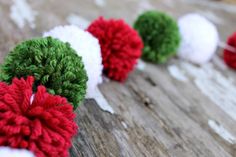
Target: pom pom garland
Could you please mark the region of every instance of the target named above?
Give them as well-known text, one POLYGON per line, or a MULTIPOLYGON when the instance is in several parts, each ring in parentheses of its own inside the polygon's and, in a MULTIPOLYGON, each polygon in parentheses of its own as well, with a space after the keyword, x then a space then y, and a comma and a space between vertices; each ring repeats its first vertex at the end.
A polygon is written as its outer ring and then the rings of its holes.
POLYGON ((77 54, 82 57, 83 62, 88 76, 87 88, 87 92, 86 97, 89 98, 93 98, 95 94, 95 88, 96 88, 98 84, 102 82, 102 71, 103 67, 102 64, 102 60, 100 46, 98 40, 94 37, 88 32, 81 29, 75 26, 71 25, 72 26, 60 26, 56 27, 48 32, 45 32, 43 36, 46 37, 46 36, 50 36, 58 39, 64 42, 68 42, 74 50, 76 50, 77 54))
POLYGON ((15 149, 8 147, 0 147, 0 157, 35 157, 33 153, 27 150, 21 149, 15 149))
POLYGON ((234 69, 236 69, 236 32, 234 33, 228 38, 227 43, 227 44, 233 48, 234 48, 234 52, 232 48, 232 50, 226 49, 224 49, 223 57, 226 64, 230 67, 234 69))
POLYGON ((24 77, 32 75, 36 78, 35 85, 36 86, 41 84, 45 85, 50 93, 60 95, 66 97, 73 105, 75 109, 79 104, 83 100, 86 93, 86 89, 87 75, 84 69, 84 65, 81 58, 76 54, 75 50, 71 48, 69 44, 66 44, 56 39, 49 37, 46 38, 42 38, 34 39, 23 42, 17 46, 9 54, 6 58, 5 61, 1 67, 0 79, 9 83, 10 83, 13 77, 24 77))
POLYGON ((101 47, 102 53, 102 61, 104 68, 103 72, 110 78, 114 80, 120 81, 124 81, 127 77, 129 72, 133 70, 134 67, 137 62, 137 60, 141 55, 141 51, 143 47, 142 41, 137 32, 122 20, 116 20, 114 19, 106 20, 102 17, 101 17, 91 23, 87 30, 96 37, 99 41, 101 47))
POLYGON ((75 115, 73 112, 73 107, 68 103, 66 99, 59 96, 54 96, 46 92, 46 88, 43 86, 38 86, 32 102, 32 105, 30 100, 33 94, 32 87, 33 87, 34 79, 33 77, 27 77, 26 81, 22 78, 20 79, 14 78, 11 85, 7 85, 6 83, 0 82, 0 146, 7 146, 15 148, 22 148, 27 149, 33 152, 38 157, 57 157, 68 157, 68 149, 71 145, 71 139, 76 132, 78 126, 73 122, 75 115))
POLYGON ((156 63, 162 63, 166 62, 169 58, 175 54, 180 42, 180 36, 178 28, 176 21, 169 16, 161 12, 155 11, 147 11, 139 16, 135 22, 134 24, 134 28, 138 31, 144 43, 144 47, 142 57, 144 60, 156 63))
POLYGON ((212 57, 216 51, 219 40, 218 32, 216 26, 204 17, 200 15, 193 13, 191 13, 179 18, 178 23, 182 40, 180 47, 178 51, 178 56, 183 59, 190 61, 196 64, 202 64, 208 62, 212 57))

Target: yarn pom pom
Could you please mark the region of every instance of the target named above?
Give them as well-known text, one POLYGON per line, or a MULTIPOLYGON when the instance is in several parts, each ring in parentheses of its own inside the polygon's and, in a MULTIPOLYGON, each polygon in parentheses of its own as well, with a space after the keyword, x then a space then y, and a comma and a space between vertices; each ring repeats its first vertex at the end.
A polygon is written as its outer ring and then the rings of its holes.
POLYGON ((50 36, 58 39, 64 42, 68 42, 74 50, 76 50, 77 54, 82 57, 83 62, 88 76, 87 88, 87 92, 86 97, 89 98, 93 98, 95 94, 95 88, 96 88, 98 84, 102 82, 102 68, 103 70, 101 52, 99 43, 97 39, 90 34, 90 33, 79 28, 71 25, 72 26, 62 26, 56 27, 48 32, 44 33, 43 37, 44 36, 50 36))
POLYGON ((178 51, 178 56, 183 59, 190 61, 193 63, 198 64, 202 64, 208 62, 212 57, 216 51, 219 39, 218 32, 216 26, 204 17, 200 15, 193 13, 185 15, 178 20, 178 25, 179 27, 182 40, 180 47, 178 51))
MULTIPOLYGON (((224 57, 223 55, 225 63, 230 67, 234 69, 236 69, 236 52, 235 50, 234 52, 230 50, 226 49, 224 49, 224 57)), ((235 48, 236 51, 236 37, 236 32, 232 34, 228 39, 227 44, 232 47, 235 48)))
POLYGON ((87 75, 84 69, 84 65, 81 58, 76 53, 74 49, 72 49, 68 43, 64 43, 56 39, 49 37, 47 38, 41 38, 29 40, 22 43, 15 47, 15 49, 9 53, 1 67, 0 79, 6 82, 10 83, 13 77, 25 77, 30 75, 34 76, 36 80, 35 83, 36 86, 41 84, 46 86, 48 91, 52 94, 60 95, 66 97, 69 102, 73 103, 75 109, 84 98, 86 93, 86 89, 87 75))
POLYGON ((178 28, 176 21, 169 16, 164 13, 156 11, 147 11, 139 16, 135 22, 134 27, 139 33, 142 38, 144 43, 144 47, 142 57, 144 60, 156 63, 162 63, 166 62, 169 58, 175 54, 179 45, 180 41, 180 36, 178 28))
POLYGON ((19 149, 15 149, 8 147, 0 147, 0 157, 35 157, 32 152, 28 151, 29 150, 19 149))
POLYGON ((127 77, 129 72, 131 72, 137 62, 137 60, 141 55, 141 51, 143 46, 141 38, 137 35, 139 34, 121 19, 117 20, 114 19, 106 20, 102 17, 101 17, 96 20, 88 27, 88 31, 96 37, 97 37, 101 46, 102 54, 102 61, 104 68, 104 73, 110 78, 117 81, 124 81, 127 77))
POLYGON ((15 148, 22 148, 27 149, 33 152, 38 157, 48 157, 46 156, 55 157, 68 157, 68 150, 71 145, 71 140, 72 136, 76 133, 77 129, 77 125, 74 121, 75 115, 73 112, 73 107, 67 102, 66 98, 49 94, 46 92, 46 88, 42 85, 37 87, 37 90, 34 95, 32 89, 34 79, 33 77, 27 77, 26 81, 22 78, 20 79, 14 78, 11 85, 7 85, 6 83, 0 82, 0 146, 7 146, 15 148))

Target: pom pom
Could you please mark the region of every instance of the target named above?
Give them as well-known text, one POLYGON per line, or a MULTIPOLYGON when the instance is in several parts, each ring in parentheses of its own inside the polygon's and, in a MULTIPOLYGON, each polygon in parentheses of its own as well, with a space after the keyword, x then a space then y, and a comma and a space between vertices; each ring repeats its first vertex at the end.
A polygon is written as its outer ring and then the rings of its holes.
POLYGON ((0 147, 0 157, 35 157, 33 153, 27 150, 23 149, 15 149, 8 147, 0 147))
POLYGON ((166 62, 169 58, 175 54, 179 45, 180 41, 180 36, 178 28, 176 21, 169 16, 163 13, 156 11, 147 11, 139 16, 135 22, 134 27, 139 33, 142 38, 144 43, 144 47, 142 57, 144 60, 156 63, 162 63, 166 62))
POLYGON ((83 62, 88 76, 87 88, 87 92, 86 97, 89 98, 93 98, 95 94, 95 88, 96 88, 98 84, 102 82, 102 68, 103 70, 101 52, 99 43, 97 39, 90 34, 90 33, 79 28, 71 25, 72 26, 62 26, 56 27, 48 32, 44 33, 43 37, 44 36, 50 36, 58 39, 64 42, 68 42, 74 50, 76 50, 77 54, 82 57, 83 62))
POLYGON ((66 157, 68 156, 68 150, 71 145, 71 140, 72 136, 76 133, 77 127, 74 121, 75 115, 73 112, 73 107, 67 102, 66 98, 49 94, 46 92, 46 88, 42 85, 37 87, 37 90, 33 96, 32 88, 34 81, 34 77, 27 77, 26 81, 22 78, 20 79, 14 78, 11 85, 7 85, 6 83, 0 82, 0 146, 9 146, 15 148, 22 148, 27 149, 33 152, 38 157, 44 157, 48 156, 53 157, 55 156, 66 157))
POLYGON ((71 48, 69 44, 66 44, 56 39, 49 37, 47 38, 41 38, 29 40, 22 43, 15 47, 15 49, 9 53, 9 54, 6 58, 4 63, 1 67, 0 79, 9 83, 13 77, 25 77, 30 75, 34 76, 36 80, 35 83, 36 86, 41 84, 46 86, 48 91, 52 94, 60 95, 66 97, 69 102, 73 103, 75 109, 83 99, 86 93, 86 87, 87 77, 81 57, 76 54, 75 50, 71 48))
POLYGON ((193 13, 192 14, 188 14, 182 17, 178 20, 178 25, 179 27, 182 40, 178 52, 178 56, 183 59, 190 61, 193 63, 198 64, 202 64, 208 62, 216 51, 219 39, 218 33, 215 25, 213 24, 204 17, 200 15, 193 13))
MULTIPOLYGON (((230 67, 234 69, 236 69, 236 51, 234 51, 234 52, 228 49, 224 49, 223 57, 226 64, 230 67)), ((234 33, 228 38, 227 43, 230 46, 236 49, 236 32, 234 33)))
POLYGON ((107 20, 101 17, 96 20, 88 27, 88 31, 96 37, 97 37, 101 46, 102 54, 102 61, 104 68, 104 73, 110 78, 117 81, 124 81, 127 77, 129 72, 133 70, 134 67, 137 62, 137 60, 141 55, 141 51, 143 46, 141 38, 138 35, 138 33, 122 20, 117 20, 113 19, 107 20))

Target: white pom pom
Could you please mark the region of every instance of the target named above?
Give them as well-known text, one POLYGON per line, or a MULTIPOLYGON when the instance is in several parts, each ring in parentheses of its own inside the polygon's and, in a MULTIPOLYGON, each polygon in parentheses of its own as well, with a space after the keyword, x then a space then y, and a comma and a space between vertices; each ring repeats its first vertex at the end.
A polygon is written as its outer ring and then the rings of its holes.
POLYGON ((178 24, 182 40, 178 52, 178 56, 183 59, 190 61, 196 64, 202 64, 208 62, 212 57, 216 51, 219 40, 219 37, 218 32, 216 26, 204 17, 200 15, 193 13, 185 15, 178 20, 178 24))
POLYGON ((68 42, 74 50, 76 50, 77 54, 82 57, 83 62, 85 66, 85 71, 86 69, 88 77, 87 88, 87 92, 86 97, 89 98, 93 98, 95 94, 95 90, 94 90, 97 85, 102 82, 102 68, 103 70, 101 52, 100 46, 98 40, 94 37, 88 32, 81 29, 75 26, 71 25, 69 26, 62 26, 56 27, 50 31, 43 34, 44 37, 49 36, 56 38, 64 42, 68 42))
POLYGON ((0 157, 35 157, 34 154, 27 150, 21 149, 15 149, 8 147, 0 147, 0 157))

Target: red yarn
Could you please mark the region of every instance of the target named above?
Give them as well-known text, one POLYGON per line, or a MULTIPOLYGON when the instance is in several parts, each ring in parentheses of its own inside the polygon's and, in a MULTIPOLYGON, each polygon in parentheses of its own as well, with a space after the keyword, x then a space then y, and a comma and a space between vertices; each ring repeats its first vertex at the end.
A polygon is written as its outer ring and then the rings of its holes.
POLYGON ((32 90, 32 86, 34 81, 34 77, 28 77, 25 81, 22 77, 22 79, 13 79, 12 85, 8 85, 0 81, 0 146, 9 146, 15 148, 22 148, 27 149, 33 152, 38 157, 66 157, 69 155, 68 150, 71 145, 71 137, 75 134, 77 130, 77 126, 74 121, 75 115, 73 111, 72 105, 69 104, 65 98, 58 96, 54 96, 46 92, 46 88, 43 86, 38 86, 37 91, 34 96, 33 100, 31 105, 32 90))
POLYGON ((104 73, 110 78, 119 81, 124 81, 127 77, 129 72, 133 70, 138 58, 141 56, 141 52, 143 47, 142 41, 137 32, 122 20, 116 20, 114 19, 106 20, 102 17, 98 18, 98 19, 91 23, 87 30, 92 34, 98 39, 101 46, 103 63, 104 69, 104 73))
MULTIPOLYGON (((236 52, 233 52, 229 50, 225 49, 224 52, 224 60, 226 64, 230 67, 234 69, 236 69, 236 52)), ((233 35, 228 38, 227 44, 235 48, 236 48, 236 31, 233 35)))

